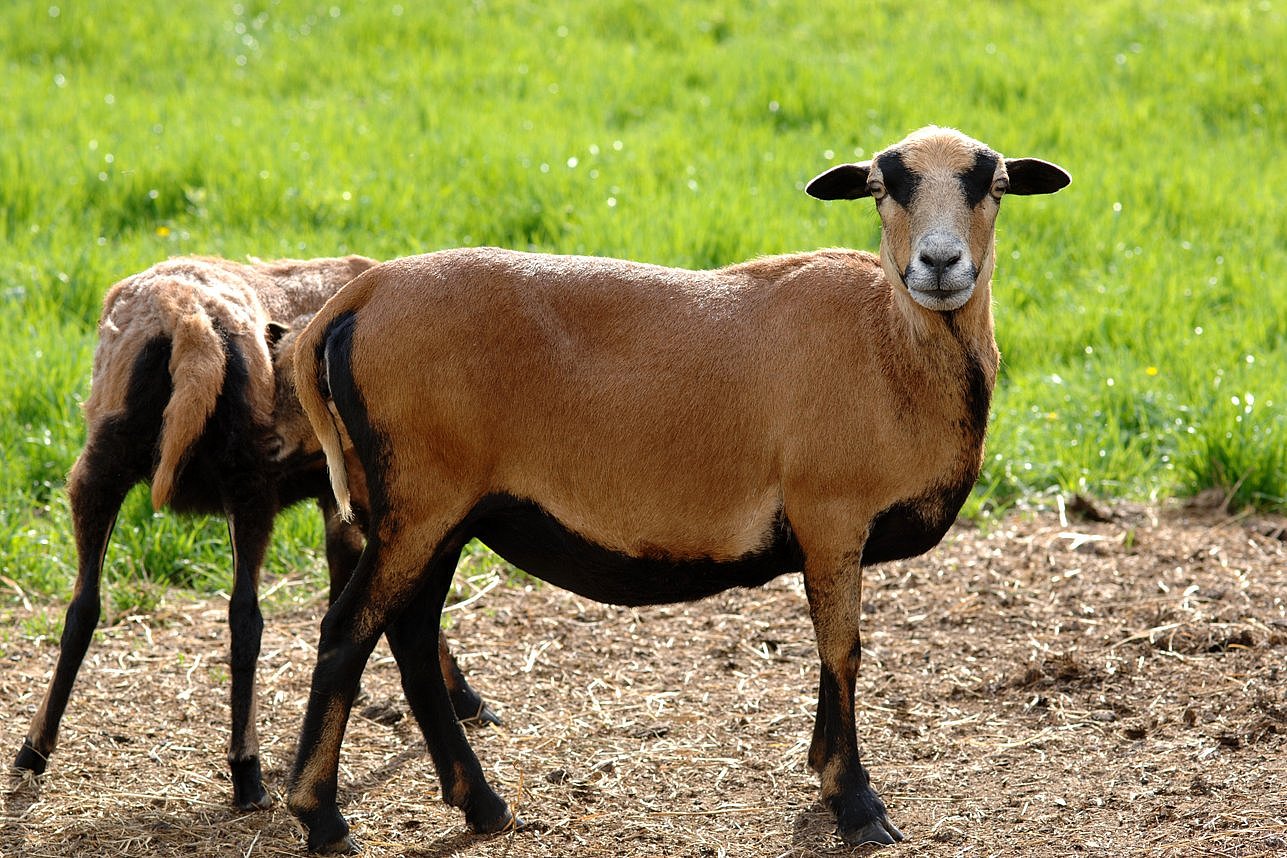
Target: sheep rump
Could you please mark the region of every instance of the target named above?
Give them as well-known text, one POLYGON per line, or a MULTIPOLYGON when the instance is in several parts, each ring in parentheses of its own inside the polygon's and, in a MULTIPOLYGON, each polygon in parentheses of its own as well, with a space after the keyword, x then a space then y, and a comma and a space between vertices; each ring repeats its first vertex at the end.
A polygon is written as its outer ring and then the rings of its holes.
POLYGON ((177 476, 194 443, 200 437, 223 389, 228 349, 235 349, 245 362, 248 378, 245 394, 254 424, 266 427, 272 424, 275 384, 266 331, 270 322, 284 325, 303 313, 315 311, 345 282, 376 263, 364 257, 353 256, 336 259, 243 264, 213 257, 187 257, 165 261, 115 284, 106 294, 98 328, 99 344, 95 352, 91 392, 83 407, 90 427, 123 415, 137 357, 152 340, 165 339, 170 341, 169 373, 174 387, 164 412, 156 467, 152 477, 152 504, 158 510, 171 501, 177 476))

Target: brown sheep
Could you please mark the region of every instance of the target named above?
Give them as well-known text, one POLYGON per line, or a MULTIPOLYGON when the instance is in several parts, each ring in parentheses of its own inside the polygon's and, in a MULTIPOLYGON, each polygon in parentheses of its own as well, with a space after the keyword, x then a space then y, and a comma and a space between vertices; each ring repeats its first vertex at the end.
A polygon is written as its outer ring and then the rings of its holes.
POLYGON ((536 255, 489 249, 447 251, 387 262, 360 276, 332 299, 299 337, 296 360, 299 399, 323 445, 342 512, 355 504, 370 520, 369 540, 349 586, 326 615, 287 805, 306 825, 311 850, 339 851, 353 848, 335 799, 341 741, 363 665, 379 634, 386 631, 448 803, 462 809, 472 830, 492 833, 518 823, 488 782, 453 713, 430 648, 461 546, 473 536, 528 573, 598 601, 634 605, 693 600, 735 586, 755 586, 785 572, 802 571, 821 661, 818 709, 808 758, 845 842, 889 844, 901 839, 859 759, 854 710, 863 565, 920 554, 941 541, 978 476, 998 355, 993 334, 990 283, 995 261, 994 223, 1003 194, 1052 193, 1070 182, 1060 167, 1034 159, 1008 159, 956 131, 928 127, 876 155, 873 161, 836 167, 813 179, 806 190, 821 199, 874 197, 883 228, 879 255, 840 249, 765 258, 712 271, 688 271, 610 259, 536 255), (339 423, 350 438, 366 479, 350 493, 339 423))
MULTIPOLYGON (((120 505, 129 489, 139 481, 151 481, 154 507, 223 515, 227 517, 233 553, 234 583, 229 608, 232 683, 230 764, 235 805, 242 809, 264 808, 272 802, 262 783, 255 723, 255 670, 263 623, 257 600, 259 572, 277 512, 303 499, 317 499, 326 520, 326 544, 332 599, 341 591, 365 543, 357 527, 338 518, 318 448, 283 450, 274 430, 276 383, 270 350, 290 319, 317 309, 348 280, 377 263, 361 256, 343 258, 244 264, 209 257, 172 259, 114 284, 104 299, 90 395, 84 406, 88 439, 69 476, 68 488, 79 559, 74 595, 67 612, 58 662, 44 701, 34 717, 15 766, 41 774, 56 746, 60 722, 100 613, 99 587, 103 560, 120 505)), ((441 667, 454 682, 454 696, 466 714, 494 721, 441 645, 441 667)), ((290 360, 277 364, 289 383, 290 360)), ((277 402, 277 410, 290 411, 288 403, 277 402)))

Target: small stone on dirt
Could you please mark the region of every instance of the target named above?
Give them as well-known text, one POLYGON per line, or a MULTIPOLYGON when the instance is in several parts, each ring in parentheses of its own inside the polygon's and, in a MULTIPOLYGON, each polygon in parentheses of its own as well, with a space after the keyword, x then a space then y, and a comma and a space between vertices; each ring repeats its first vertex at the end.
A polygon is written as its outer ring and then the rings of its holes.
POLYGON ((381 704, 377 703, 368 706, 361 710, 360 715, 366 719, 387 726, 396 725, 402 718, 404 713, 399 708, 387 703, 381 704))

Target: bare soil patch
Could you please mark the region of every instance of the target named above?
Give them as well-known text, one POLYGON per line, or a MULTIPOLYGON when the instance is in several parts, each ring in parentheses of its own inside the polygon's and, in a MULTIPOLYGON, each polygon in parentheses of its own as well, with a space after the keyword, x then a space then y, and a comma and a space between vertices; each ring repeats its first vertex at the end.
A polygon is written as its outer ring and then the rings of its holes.
MULTIPOLYGON (((1287 856, 1287 547, 1283 521, 1117 506, 1101 522, 1052 512, 1012 517, 985 531, 961 525, 927 558, 868 569, 858 727, 866 762, 907 842, 885 853, 894 856, 1198 855, 1287 856)), ((493 783, 531 827, 489 840, 469 836, 459 814, 443 804, 418 731, 407 714, 392 659, 381 644, 364 678, 366 716, 354 716, 343 750, 341 802, 366 856, 797 856, 871 854, 836 842, 805 760, 816 699, 818 664, 799 576, 788 576, 761 590, 732 592, 691 605, 633 610, 596 605, 549 587, 500 586, 462 612, 449 634, 467 674, 506 722, 501 729, 471 729, 471 739, 493 783)), ((322 599, 270 613, 260 669, 260 727, 267 779, 279 802, 267 813, 233 812, 223 753, 228 735, 226 601, 171 595, 161 610, 101 629, 78 683, 49 772, 38 783, 10 781, 0 808, 0 856, 302 856, 301 834, 280 802, 312 670, 322 599)), ((19 636, 20 607, 2 618, 10 633, 0 660, 0 750, 15 754, 52 669, 56 642, 19 636)))

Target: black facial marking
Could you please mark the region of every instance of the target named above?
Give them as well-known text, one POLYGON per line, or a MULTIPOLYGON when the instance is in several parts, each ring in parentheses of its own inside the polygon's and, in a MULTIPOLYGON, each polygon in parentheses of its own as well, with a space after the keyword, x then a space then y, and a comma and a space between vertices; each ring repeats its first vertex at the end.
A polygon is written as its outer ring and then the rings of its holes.
POLYGON ((970 208, 976 207, 990 192, 997 165, 997 157, 994 153, 984 150, 976 151, 974 165, 959 177, 963 192, 970 208))
POLYGON ((921 181, 920 176, 907 167, 900 153, 893 151, 884 153, 877 159, 876 164, 881 172, 881 178, 890 197, 900 205, 906 208, 915 194, 921 181))

